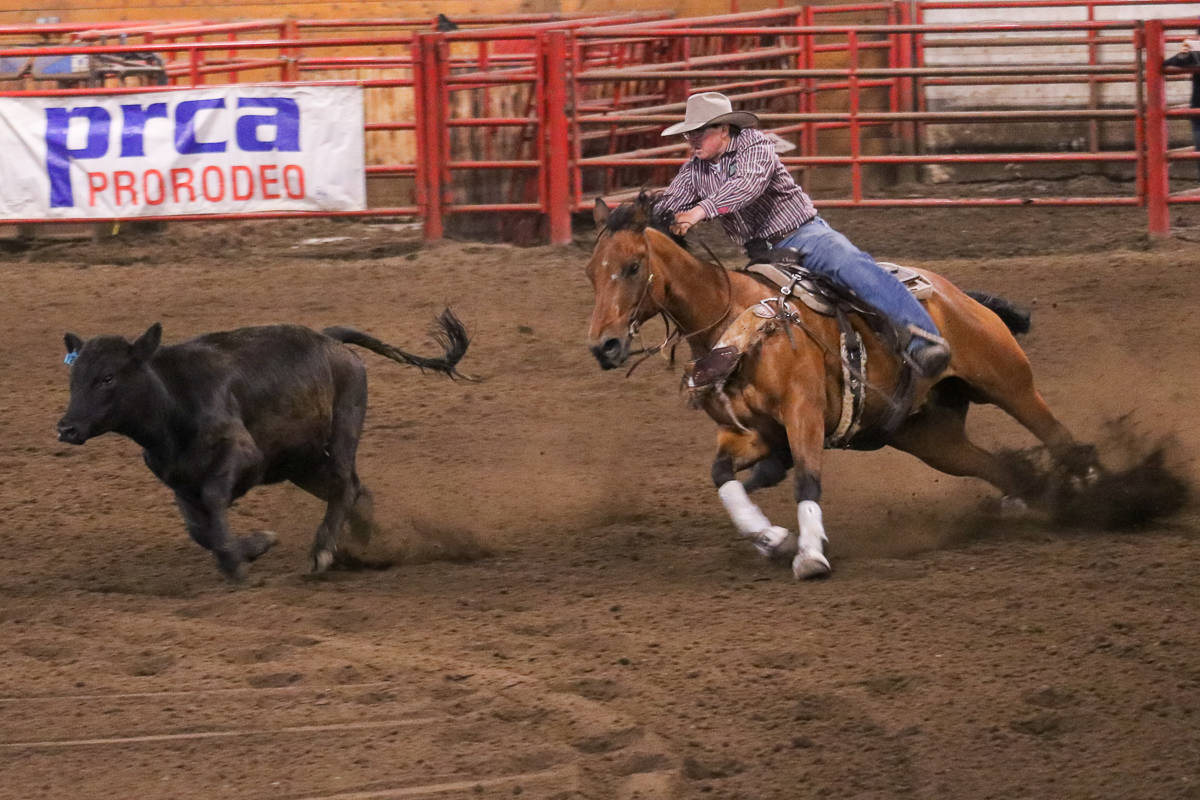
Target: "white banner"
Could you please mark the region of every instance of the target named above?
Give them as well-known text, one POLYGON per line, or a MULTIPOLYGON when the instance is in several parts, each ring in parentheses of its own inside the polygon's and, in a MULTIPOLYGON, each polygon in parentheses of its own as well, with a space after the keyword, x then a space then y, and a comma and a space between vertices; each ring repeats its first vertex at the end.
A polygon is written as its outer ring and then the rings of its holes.
POLYGON ((44 219, 130 217, 241 212, 359 210, 366 208, 362 87, 274 87, 249 85, 140 94, 57 97, 0 98, 0 219, 44 219))

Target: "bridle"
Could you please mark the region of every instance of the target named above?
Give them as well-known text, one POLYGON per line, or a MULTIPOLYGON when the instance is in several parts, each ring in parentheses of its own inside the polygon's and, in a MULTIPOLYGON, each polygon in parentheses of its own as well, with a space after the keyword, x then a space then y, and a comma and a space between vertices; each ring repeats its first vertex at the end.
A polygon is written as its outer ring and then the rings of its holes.
MULTIPOLYGON (((642 355, 629 368, 626 373, 626 378, 639 366, 653 356, 670 348, 669 362, 674 364, 674 348, 678 343, 712 330, 728 317, 733 303, 733 291, 728 272, 705 243, 705 248, 717 263, 713 266, 720 271, 724 279, 726 300, 725 308, 711 323, 692 331, 684 333, 682 324, 662 306, 658 306, 657 313, 662 317, 667 332, 663 341, 657 345, 649 346, 642 345, 639 350, 633 351, 629 355, 642 355)), ((630 313, 628 331, 628 336, 641 343, 640 329, 642 322, 638 321, 644 304, 650 296, 652 286, 656 276, 650 264, 650 254, 648 249, 647 254, 648 275, 638 299, 630 313)))

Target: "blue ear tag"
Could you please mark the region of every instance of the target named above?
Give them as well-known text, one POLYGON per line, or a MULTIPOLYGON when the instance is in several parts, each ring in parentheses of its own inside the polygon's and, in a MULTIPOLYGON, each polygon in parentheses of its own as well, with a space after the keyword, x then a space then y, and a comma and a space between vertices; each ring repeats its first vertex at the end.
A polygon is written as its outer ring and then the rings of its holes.
POLYGON ((63 363, 67 365, 71 365, 75 362, 78 357, 78 351, 74 351, 66 354, 63 363))

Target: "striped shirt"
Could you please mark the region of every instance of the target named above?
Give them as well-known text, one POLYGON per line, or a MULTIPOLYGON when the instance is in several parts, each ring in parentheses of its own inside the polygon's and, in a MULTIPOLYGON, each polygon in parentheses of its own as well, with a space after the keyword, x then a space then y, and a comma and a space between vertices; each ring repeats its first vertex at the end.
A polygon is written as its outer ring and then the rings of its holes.
POLYGON ((811 200, 782 164, 769 138, 757 129, 747 128, 732 137, 728 149, 713 163, 694 156, 685 163, 667 188, 658 198, 656 206, 677 213, 699 204, 708 219, 719 217, 728 236, 740 245, 757 238, 776 239, 780 234, 789 233, 814 217, 817 212, 811 200))

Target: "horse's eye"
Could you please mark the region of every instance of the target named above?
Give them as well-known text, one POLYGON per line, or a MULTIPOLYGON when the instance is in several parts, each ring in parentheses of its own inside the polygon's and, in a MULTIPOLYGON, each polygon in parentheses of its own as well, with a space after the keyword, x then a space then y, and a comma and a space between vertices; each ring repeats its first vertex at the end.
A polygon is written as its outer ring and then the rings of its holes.
POLYGON ((640 269, 640 262, 634 261, 627 266, 626 271, 627 276, 632 276, 637 274, 640 269))
POLYGON ((104 374, 98 381, 103 385, 109 385, 113 382, 114 378, 113 374, 104 374))

